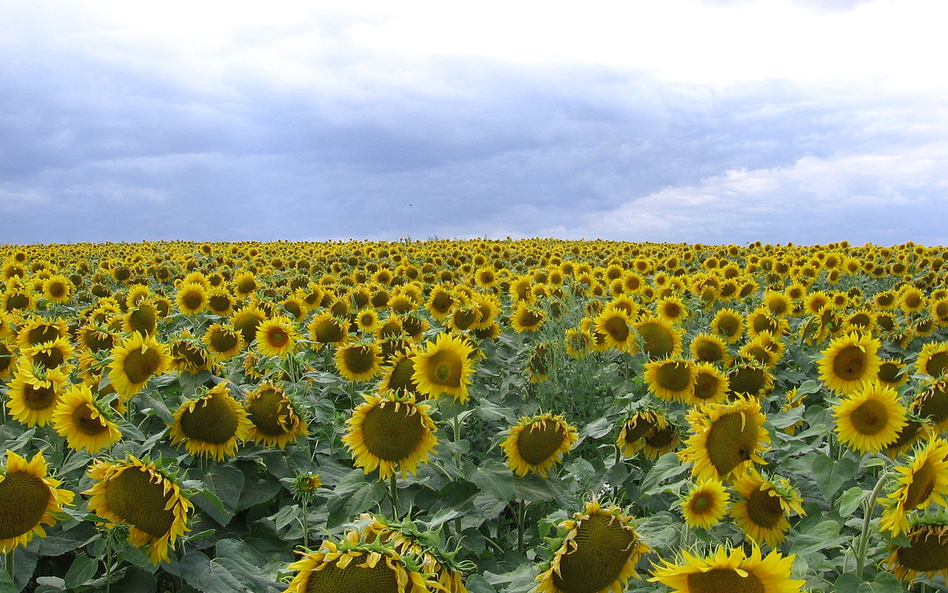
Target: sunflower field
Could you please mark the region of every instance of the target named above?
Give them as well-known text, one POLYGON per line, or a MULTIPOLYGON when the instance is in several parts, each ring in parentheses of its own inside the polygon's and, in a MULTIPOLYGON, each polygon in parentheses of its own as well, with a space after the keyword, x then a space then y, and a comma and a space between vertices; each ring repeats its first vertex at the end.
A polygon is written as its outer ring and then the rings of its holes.
POLYGON ((288 593, 608 593, 635 592, 746 593, 948 591, 948 248, 915 245, 702 245, 550 240, 293 242, 0 245, 0 556, 0 592, 288 593))

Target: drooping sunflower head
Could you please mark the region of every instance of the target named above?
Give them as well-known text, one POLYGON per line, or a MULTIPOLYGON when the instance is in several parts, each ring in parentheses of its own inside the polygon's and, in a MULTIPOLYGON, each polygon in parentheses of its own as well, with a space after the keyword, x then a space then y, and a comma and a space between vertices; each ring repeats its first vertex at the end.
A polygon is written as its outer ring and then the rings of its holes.
POLYGON ((67 444, 75 450, 84 450, 94 454, 118 442, 122 435, 112 417, 112 409, 98 401, 88 385, 83 383, 70 386, 65 390, 53 414, 52 421, 56 432, 66 438, 67 444))
POLYGON ((769 393, 773 387, 775 379, 769 369, 753 361, 738 359, 728 371, 727 375, 731 397, 747 397, 760 399, 769 393))
POLYGON ((418 463, 426 462, 437 443, 435 424, 428 414, 429 407, 424 403, 416 403, 413 393, 397 393, 389 391, 376 395, 363 395, 365 401, 354 409, 347 423, 349 429, 342 439, 354 457, 355 465, 362 468, 367 475, 378 468, 380 479, 386 479, 393 475, 397 467, 404 478, 406 471, 416 474, 418 463))
POLYGON ((238 442, 246 439, 252 425, 248 417, 247 410, 232 397, 226 383, 220 382, 202 396, 183 402, 173 414, 174 424, 170 426, 173 445, 183 443, 187 452, 195 456, 209 456, 219 461, 236 454, 238 442))
POLYGON ((213 366, 213 360, 210 355, 201 342, 189 337, 184 337, 171 342, 169 349, 169 353, 171 357, 171 369, 176 371, 188 373, 195 373, 213 366))
POLYGON ((682 349, 682 331, 674 327, 670 322, 653 315, 644 315, 633 324, 639 338, 639 349, 652 361, 679 356, 682 349))
POLYGON ((49 476, 46 462, 42 451, 38 451, 29 462, 15 452, 6 450, 6 466, 0 469, 0 553, 11 553, 16 547, 28 544, 34 536, 45 537, 46 533, 43 524, 50 526, 61 520, 62 505, 71 505, 75 494, 71 491, 58 488, 61 482, 49 476))
POLYGON ((645 447, 645 439, 654 433, 667 427, 669 423, 664 414, 659 410, 645 409, 632 414, 625 420, 617 438, 616 445, 625 457, 631 457, 645 447))
POLYGON ((799 495, 796 489, 788 480, 780 478, 765 478, 753 468, 746 472, 734 485, 734 490, 741 497, 730 507, 730 513, 738 527, 751 539, 759 544, 766 543, 772 547, 777 547, 783 542, 790 527, 789 518, 790 514, 805 515, 802 505, 803 500, 799 495))
POLYGON ((721 546, 712 554, 706 557, 693 556, 687 552, 682 552, 682 558, 675 563, 664 560, 662 566, 654 565, 650 582, 658 582, 682 593, 802 593, 805 581, 790 579, 795 555, 785 556, 773 549, 765 558, 756 544, 748 557, 742 547, 728 548, 721 546))
POLYGON ((693 396, 695 387, 695 366, 692 360, 668 358, 649 362, 645 366, 644 380, 650 392, 665 400, 682 402, 687 401, 693 396))
POLYGON ((434 342, 427 343, 425 351, 415 353, 413 379, 418 386, 419 392, 428 397, 434 398, 444 394, 451 395, 454 399, 463 403, 468 400, 468 388, 473 370, 472 358, 475 352, 474 347, 461 336, 456 334, 439 333, 434 342))
POLYGON ((338 348, 335 353, 334 359, 337 370, 342 377, 353 382, 371 380, 381 372, 382 356, 380 346, 375 342, 353 342, 338 348))
POLYGON ((210 326, 205 332, 202 339, 213 360, 219 362, 230 359, 238 354, 244 347, 245 343, 242 334, 231 326, 218 323, 210 326))
POLYGON ((931 342, 924 345, 919 353, 916 365, 917 372, 925 374, 937 380, 943 376, 948 370, 948 343, 940 342, 931 342))
POLYGON ((636 577, 635 568, 640 557, 651 550, 635 531, 633 519, 617 506, 603 507, 597 500, 585 503, 583 511, 574 513, 573 518, 560 522, 557 527, 558 541, 552 542, 553 555, 544 571, 536 577, 538 593, 605 593, 623 590, 630 578, 636 577))
POLYGON ((701 362, 729 364, 731 357, 724 339, 714 334, 708 333, 700 333, 693 338, 690 345, 690 349, 692 357, 695 361, 701 362))
POLYGON ((134 333, 112 350, 112 361, 109 366, 110 370, 109 376, 116 391, 126 399, 130 398, 144 387, 150 378, 164 373, 170 368, 171 358, 165 345, 160 343, 151 336, 145 336, 140 333, 134 333))
POLYGON ((893 388, 877 382, 866 382, 860 390, 841 400, 833 409, 833 414, 836 419, 836 432, 839 440, 860 453, 872 453, 879 452, 894 443, 907 423, 907 408, 900 402, 897 391, 893 388))
POLYGON ((33 362, 34 365, 41 365, 48 369, 58 368, 68 373, 72 368, 74 360, 73 357, 75 350, 67 336, 62 336, 49 341, 21 349, 22 354, 33 362))
POLYGON ((948 579, 948 517, 942 512, 927 514, 912 518, 907 533, 909 545, 892 544, 890 554, 885 563, 888 570, 901 580, 910 584, 914 582, 922 575, 934 580, 940 574, 943 579, 948 579))
POLYGON ((726 515, 730 496, 724 484, 718 480, 710 479, 708 480, 701 480, 694 484, 680 502, 682 513, 689 527, 696 528, 709 529, 719 522, 726 515))
POLYGON ((128 542, 138 548, 148 547, 148 555, 153 564, 170 561, 169 550, 180 536, 187 532, 188 515, 193 509, 193 504, 182 494, 178 484, 154 464, 130 456, 124 461, 108 461, 97 460, 88 471, 88 476, 96 483, 83 494, 92 495, 87 504, 90 511, 111 522, 130 526, 128 542))
POLYGON ((436 581, 436 575, 426 573, 414 556, 400 554, 391 546, 378 541, 367 542, 355 531, 349 531, 341 541, 324 540, 318 551, 306 553, 303 558, 289 565, 287 569, 298 571, 284 593, 347 593, 359 591, 367 593, 427 593, 432 590, 443 588, 436 581))
POLYGON ((270 447, 284 448, 287 444, 307 434, 307 423, 298 414, 291 399, 278 386, 268 383, 263 383, 247 395, 244 405, 252 425, 249 435, 254 441, 270 447))
POLYGON ((939 433, 948 428, 948 380, 943 379, 928 385, 926 389, 916 395, 911 405, 911 411, 919 417, 933 424, 934 430, 939 433))
POLYGON ((324 311, 312 319, 307 327, 310 339, 317 350, 329 344, 341 345, 348 339, 349 325, 347 321, 343 321, 337 318, 329 311, 324 311))
POLYGON ((545 478, 549 469, 560 460, 562 456, 572 448, 578 438, 577 429, 566 422, 562 416, 546 413, 521 418, 516 425, 510 428, 502 446, 507 458, 507 466, 519 476, 524 476, 528 473, 538 473, 545 478))
POLYGON ((577 359, 585 358, 594 350, 594 339, 590 332, 579 328, 568 328, 564 335, 564 347, 568 356, 577 359))
POLYGON ((822 352, 823 356, 819 362, 820 378, 829 388, 838 393, 844 394, 853 392, 864 382, 877 376, 880 364, 880 360, 877 353, 881 347, 881 343, 867 334, 852 333, 832 340, 829 346, 822 352))
POLYGON ((537 331, 542 327, 546 318, 546 314, 544 310, 534 305, 527 301, 519 301, 515 306, 511 316, 511 327, 518 333, 523 333, 537 331))
POLYGON ((28 318, 26 322, 21 325, 17 333, 17 341, 21 350, 24 350, 44 343, 53 341, 66 336, 68 329, 65 321, 57 318, 52 319, 37 316, 28 318))
POLYGON ((754 463, 764 464, 761 453, 769 444, 770 438, 764 423, 766 419, 761 410, 760 404, 757 400, 740 398, 730 403, 694 407, 687 415, 687 420, 691 426, 692 435, 687 439, 687 447, 678 453, 682 462, 693 462, 692 473, 698 479, 716 479, 724 481, 741 474, 754 463))

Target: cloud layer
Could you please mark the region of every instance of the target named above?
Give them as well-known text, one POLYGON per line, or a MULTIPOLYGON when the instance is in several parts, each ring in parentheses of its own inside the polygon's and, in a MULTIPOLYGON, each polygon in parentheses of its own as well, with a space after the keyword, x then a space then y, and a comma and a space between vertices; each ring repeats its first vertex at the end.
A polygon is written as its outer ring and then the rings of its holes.
POLYGON ((918 39, 899 49, 870 47, 867 41, 886 20, 932 17, 937 4, 848 1, 835 3, 687 2, 637 12, 604 2, 580 13, 554 6, 519 8, 500 21, 498 7, 458 15, 441 4, 409 3, 403 11, 381 5, 365 12, 330 11, 301 2, 263 13, 242 4, 226 12, 221 5, 141 7, 74 4, 72 13, 50 12, 43 3, 4 3, 0 16, 9 25, 0 36, 0 217, 4 243, 186 239, 202 240, 547 236, 695 242, 852 242, 948 244, 948 234, 937 221, 948 218, 947 82, 930 70, 941 36, 925 37, 930 18, 914 23, 918 39), (778 22, 809 26, 810 37, 789 42, 778 22), (842 42, 853 44, 832 52, 833 26, 842 42), (686 16, 672 22, 672 7, 686 16))

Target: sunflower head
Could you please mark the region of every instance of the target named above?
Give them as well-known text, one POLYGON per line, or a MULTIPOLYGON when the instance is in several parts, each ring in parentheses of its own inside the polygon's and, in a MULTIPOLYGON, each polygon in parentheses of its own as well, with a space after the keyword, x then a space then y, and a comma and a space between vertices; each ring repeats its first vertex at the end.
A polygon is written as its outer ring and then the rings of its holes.
POLYGON ((944 507, 948 502, 948 442, 941 438, 931 438, 924 444, 917 447, 905 465, 894 467, 899 476, 895 488, 882 500, 883 508, 880 529, 895 537, 909 529, 909 513, 917 509, 926 509, 932 502, 944 507))
POLYGON ((521 418, 516 425, 508 429, 508 436, 502 444, 507 460, 507 466, 519 476, 524 476, 528 473, 538 473, 545 478, 549 469, 567 452, 572 448, 578 438, 577 429, 566 422, 562 416, 555 416, 548 413, 521 418))
POLYGON ((644 448, 646 438, 669 426, 669 422, 663 413, 659 410, 645 409, 634 413, 626 419, 619 433, 616 443, 619 449, 625 457, 631 457, 644 448))
POLYGON ((455 334, 439 333, 434 342, 428 342, 425 350, 415 354, 413 379, 422 395, 433 398, 445 394, 451 395, 456 401, 465 402, 468 398, 468 386, 472 372, 472 358, 475 353, 473 346, 460 335, 455 334))
POLYGON ((777 547, 783 542, 790 527, 789 520, 790 514, 805 515, 802 505, 803 500, 799 495, 795 487, 786 479, 766 478, 754 469, 749 469, 734 485, 734 490, 741 497, 730 507, 730 513, 738 527, 751 539, 759 544, 766 543, 772 547, 777 547))
POLYGON ((722 482, 712 479, 698 481, 692 486, 680 502, 682 513, 689 527, 696 528, 709 529, 719 522, 726 514, 730 495, 722 482))
POLYGON ((63 394, 53 414, 52 420, 55 430, 64 437, 71 448, 78 450, 82 449, 94 454, 116 443, 122 435, 113 418, 114 410, 109 406, 99 402, 88 385, 81 383, 69 387, 63 394))
POLYGON ((43 366, 31 364, 29 360, 19 360, 14 375, 8 386, 8 398, 7 407, 12 418, 28 426, 43 426, 50 422, 57 405, 69 379, 59 368, 47 369, 43 366))
POLYGON ((741 474, 753 463, 764 464, 760 454, 770 442, 769 434, 763 425, 766 419, 759 404, 756 400, 739 399, 728 404, 711 404, 694 408, 686 415, 693 434, 688 438, 686 449, 677 453, 683 462, 693 462, 692 473, 697 478, 726 480, 741 474))
POLYGON ((274 317, 258 323, 255 334, 255 344, 260 353, 265 356, 284 357, 292 352, 299 337, 294 321, 285 316, 274 317))
POLYGON ((307 434, 307 424, 297 413, 291 399, 278 387, 269 383, 263 383, 246 396, 245 407, 252 425, 249 433, 250 438, 267 446, 282 448, 299 437, 307 434))
POLYGON ((334 356, 335 365, 340 375, 351 382, 361 381, 369 381, 378 375, 381 371, 382 356, 380 346, 375 342, 353 342, 338 348, 334 356))
POLYGON ((128 542, 138 548, 148 547, 148 555, 153 564, 170 560, 169 549, 179 537, 189 530, 187 526, 189 513, 193 510, 193 505, 181 492, 179 485, 165 472, 157 468, 155 464, 129 456, 125 461, 95 461, 87 473, 95 484, 83 494, 92 495, 87 504, 90 511, 112 523, 120 523, 130 526, 128 542))
POLYGON ((866 382, 860 390, 843 399, 834 407, 833 412, 836 419, 836 432, 841 441, 860 453, 873 453, 878 452, 894 443, 907 422, 907 409, 899 400, 898 393, 891 387, 875 382, 866 382))
POLYGON ((317 551, 306 553, 303 558, 289 565, 288 570, 298 571, 285 593, 348 593, 354 591, 361 591, 377 593, 425 593, 433 589, 443 589, 437 582, 435 575, 427 573, 413 555, 401 555, 391 546, 378 541, 367 541, 356 531, 349 531, 341 541, 324 540, 317 551))
POLYGON ((605 593, 624 589, 629 579, 636 576, 635 568, 641 555, 651 550, 635 531, 633 519, 616 506, 603 507, 597 499, 585 504, 583 510, 574 514, 573 518, 560 522, 557 527, 558 538, 552 542, 553 554, 544 571, 536 577, 538 593, 605 593))
POLYGON ((188 453, 197 456, 209 456, 219 461, 236 453, 239 441, 246 439, 252 426, 246 409, 232 397, 225 383, 221 382, 199 397, 183 402, 173 414, 174 424, 170 426, 173 444, 183 443, 188 453))
POLYGON ((669 322, 657 316, 644 315, 635 322, 634 327, 639 337, 639 349, 652 361, 678 356, 682 348, 682 331, 676 328, 669 322))
POLYGON ((62 482, 49 476, 46 462, 42 451, 38 451, 29 462, 15 452, 7 450, 5 467, 0 468, 0 553, 11 553, 16 547, 28 544, 34 536, 45 537, 46 533, 43 524, 50 526, 62 519, 63 505, 71 505, 75 494, 69 490, 57 488, 62 482))
POLYGON ((435 425, 428 413, 429 407, 422 403, 416 403, 412 393, 397 393, 389 391, 376 395, 364 395, 364 402, 355 408, 347 422, 348 430, 342 439, 354 457, 356 467, 362 467, 366 475, 378 468, 380 479, 387 479, 399 468, 403 477, 407 471, 415 474, 419 463, 426 462, 437 442, 435 425))
POLYGON ((915 582, 922 575, 934 580, 940 573, 943 579, 948 578, 948 518, 943 510, 937 513, 924 514, 911 520, 907 535, 909 545, 892 544, 889 556, 885 562, 887 568, 899 579, 910 584, 915 582))
POLYGON ((136 332, 113 349, 109 376, 117 392, 127 399, 142 389, 151 377, 162 374, 168 370, 171 364, 171 358, 165 345, 158 342, 152 337, 136 332))
POLYGON ((819 362, 820 378, 829 388, 838 393, 844 394, 853 392, 864 382, 876 377, 879 370, 880 360, 877 353, 881 346, 880 342, 867 334, 853 333, 832 340, 828 348, 823 351, 823 357, 819 362))
POLYGON ((670 359, 656 360, 646 363, 645 368, 644 379, 650 392, 665 400, 683 402, 691 399, 695 389, 695 364, 692 360, 668 358, 670 359))
POLYGON ((695 593, 801 593, 806 581, 790 579, 795 555, 785 556, 775 549, 764 558, 759 547, 754 545, 750 555, 746 555, 743 547, 727 548, 722 546, 707 557, 694 556, 682 551, 682 558, 676 562, 663 561, 663 566, 654 566, 649 582, 659 582, 680 592, 695 593))

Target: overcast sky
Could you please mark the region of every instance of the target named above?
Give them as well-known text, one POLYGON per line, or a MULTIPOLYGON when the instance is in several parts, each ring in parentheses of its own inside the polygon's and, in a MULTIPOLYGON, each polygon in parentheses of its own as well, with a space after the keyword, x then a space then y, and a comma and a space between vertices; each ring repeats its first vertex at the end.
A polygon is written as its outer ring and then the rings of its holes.
POLYGON ((838 241, 948 245, 948 86, 943 56, 948 55, 948 3, 943 0, 682 0, 603 2, 352 2, 178 2, 0 0, 0 243, 46 243, 83 241, 464 238, 545 237, 717 243, 838 241))

